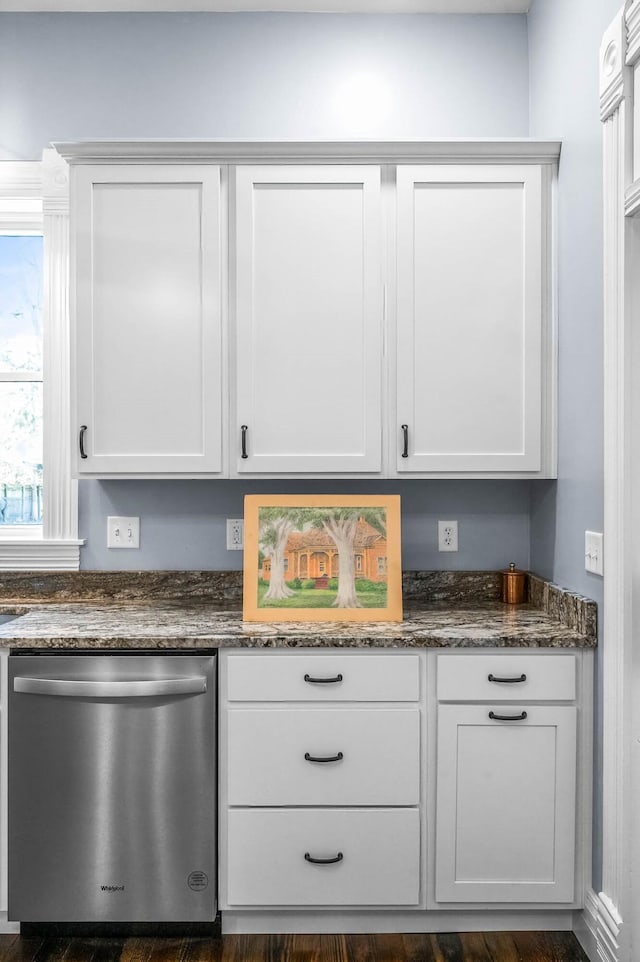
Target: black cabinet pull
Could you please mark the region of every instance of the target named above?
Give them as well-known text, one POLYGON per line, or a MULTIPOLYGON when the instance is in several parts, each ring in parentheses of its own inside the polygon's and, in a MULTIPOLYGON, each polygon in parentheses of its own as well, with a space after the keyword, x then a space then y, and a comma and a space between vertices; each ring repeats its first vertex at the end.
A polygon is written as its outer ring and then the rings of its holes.
POLYGON ((342 861, 344 857, 342 852, 338 852, 335 857, 325 858, 318 858, 312 857, 307 851, 304 855, 304 859, 309 862, 316 864, 330 864, 337 863, 342 861))
POLYGON ((87 429, 87 425, 81 425, 79 433, 79 445, 80 455, 81 459, 87 459, 87 455, 84 448, 84 436, 87 429))
POLYGON ((401 456, 404 458, 408 458, 408 425, 404 423, 401 427, 403 434, 403 451, 401 456))
POLYGON ((493 720, 508 721, 519 721, 527 719, 527 712, 523 711, 518 715, 501 715, 497 714, 489 710, 488 717, 493 720))
POLYGON ((246 425, 241 425, 241 458, 246 459, 248 458, 246 442, 246 437, 248 426, 246 425))
POLYGON ((518 683, 525 682, 527 678, 526 674, 522 673, 519 677, 496 677, 491 672, 488 676, 488 682, 505 683, 509 684, 512 683, 518 683))
POLYGON ((342 752, 338 752, 335 756, 328 756, 324 757, 312 756, 306 751, 304 755, 305 760, 312 762, 319 763, 327 763, 341 761, 344 757, 342 752))
POLYGON ((308 683, 317 684, 327 684, 338 683, 343 680, 343 675, 339 673, 334 677, 320 678, 312 677, 307 674, 304 675, 304 681, 308 683))

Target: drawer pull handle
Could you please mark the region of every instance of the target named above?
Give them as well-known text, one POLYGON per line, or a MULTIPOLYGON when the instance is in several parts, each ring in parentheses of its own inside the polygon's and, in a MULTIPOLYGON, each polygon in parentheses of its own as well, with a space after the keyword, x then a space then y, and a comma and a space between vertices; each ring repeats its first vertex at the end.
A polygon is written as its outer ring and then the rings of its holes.
POLYGON ((505 683, 518 683, 525 682, 527 678, 526 674, 522 673, 519 677, 502 677, 494 676, 491 672, 488 676, 488 682, 505 683))
POLYGON ((310 863, 319 864, 330 864, 337 863, 342 861, 344 857, 342 852, 338 852, 335 857, 324 858, 320 858, 312 857, 307 851, 304 855, 304 859, 310 863))
POLYGON ((518 715, 501 715, 497 714, 489 710, 488 717, 493 720, 508 721, 519 721, 527 719, 527 712, 523 711, 518 715))
POLYGON ((304 757, 306 761, 318 763, 327 763, 341 761, 344 757, 342 752, 338 752, 335 756, 320 757, 311 755, 306 751, 304 757))
POLYGON ((306 673, 304 676, 304 681, 308 683, 317 684, 325 684, 338 683, 343 681, 343 675, 339 673, 334 677, 320 678, 316 677, 312 677, 306 673))

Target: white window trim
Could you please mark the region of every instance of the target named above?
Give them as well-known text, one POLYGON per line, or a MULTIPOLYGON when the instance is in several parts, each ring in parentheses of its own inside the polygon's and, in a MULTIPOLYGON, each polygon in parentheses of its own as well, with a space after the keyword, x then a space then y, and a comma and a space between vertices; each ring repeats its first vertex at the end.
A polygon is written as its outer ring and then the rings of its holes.
POLYGON ((53 149, 43 151, 42 162, 0 162, 0 228, 21 230, 42 230, 44 238, 44 280, 43 331, 44 335, 43 390, 44 419, 43 526, 34 527, 17 525, 0 528, 0 570, 79 570, 79 548, 84 542, 78 539, 77 482, 71 477, 70 352, 69 299, 69 190, 68 165, 53 149))

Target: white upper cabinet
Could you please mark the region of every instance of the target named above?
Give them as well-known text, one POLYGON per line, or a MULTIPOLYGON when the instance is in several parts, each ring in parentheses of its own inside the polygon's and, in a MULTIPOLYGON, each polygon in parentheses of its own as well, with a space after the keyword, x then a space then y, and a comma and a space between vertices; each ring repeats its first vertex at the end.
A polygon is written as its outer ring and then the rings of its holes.
POLYGON ((540 165, 464 165, 399 165, 397 172, 398 233, 397 244, 397 422, 391 436, 396 439, 396 467, 401 473, 538 473, 550 467, 543 463, 543 422, 548 414, 544 395, 552 378, 543 375, 544 356, 549 346, 543 322, 544 305, 542 169, 540 165))
POLYGON ((382 381, 382 291, 380 169, 376 166, 238 166, 235 176, 235 251, 233 239, 231 262, 236 264, 231 310, 236 319, 236 407, 230 435, 230 464, 238 473, 311 474, 382 471, 381 385, 382 381))
POLYGON ((220 293, 220 166, 145 165, 80 165, 74 172, 73 189, 75 288, 75 369, 77 392, 75 411, 80 475, 137 474, 218 473, 222 468, 222 379, 220 293))
POLYGON ((79 476, 308 477, 554 477, 556 472, 554 309, 552 291, 552 196, 559 145, 555 142, 447 143, 133 143, 58 145, 72 165, 72 278, 75 468, 79 476))

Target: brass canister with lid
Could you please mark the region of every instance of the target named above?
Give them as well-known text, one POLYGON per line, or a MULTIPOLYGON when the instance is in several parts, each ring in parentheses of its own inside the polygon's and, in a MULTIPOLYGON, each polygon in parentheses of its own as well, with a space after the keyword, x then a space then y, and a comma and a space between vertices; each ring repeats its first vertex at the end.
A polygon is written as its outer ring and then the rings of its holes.
POLYGON ((515 563, 512 562, 507 569, 501 572, 502 576, 502 602, 510 604, 519 604, 525 602, 526 572, 517 569, 515 563))

